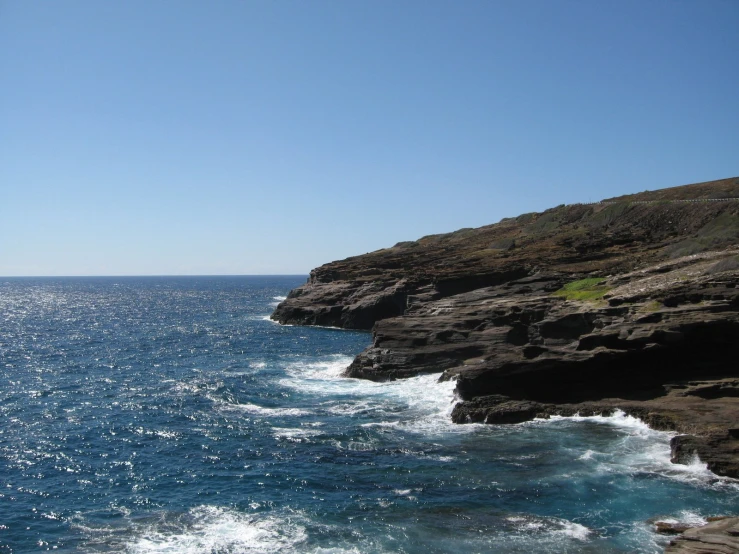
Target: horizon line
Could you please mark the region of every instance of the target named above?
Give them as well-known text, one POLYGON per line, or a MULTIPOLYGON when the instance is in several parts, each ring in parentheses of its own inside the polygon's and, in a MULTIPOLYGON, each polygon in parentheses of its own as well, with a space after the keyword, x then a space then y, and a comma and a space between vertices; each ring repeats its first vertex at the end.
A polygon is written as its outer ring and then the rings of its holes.
POLYGON ((275 273, 253 274, 140 274, 118 275, 112 274, 90 275, 0 275, 0 279, 44 278, 157 278, 180 277, 301 277, 308 276, 309 272, 304 273, 289 273, 281 274, 275 273))

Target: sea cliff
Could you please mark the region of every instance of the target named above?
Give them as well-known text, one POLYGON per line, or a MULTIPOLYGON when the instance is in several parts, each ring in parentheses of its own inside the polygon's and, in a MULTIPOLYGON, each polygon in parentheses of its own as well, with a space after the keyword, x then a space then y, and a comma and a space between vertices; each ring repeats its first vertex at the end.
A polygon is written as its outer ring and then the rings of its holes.
POLYGON ((307 283, 292 291, 271 317, 281 323, 373 330, 373 344, 358 356, 346 371, 346 376, 378 380, 397 379, 425 372, 439 372, 441 379, 454 379, 460 401, 451 415, 455 422, 513 423, 557 414, 626 412, 639 417, 655 428, 674 430, 673 462, 687 462, 697 456, 718 474, 739 478, 739 365, 736 360, 739 323, 739 177, 612 198, 593 204, 562 205, 540 213, 529 213, 491 225, 399 243, 393 247, 331 263, 313 270, 307 283))

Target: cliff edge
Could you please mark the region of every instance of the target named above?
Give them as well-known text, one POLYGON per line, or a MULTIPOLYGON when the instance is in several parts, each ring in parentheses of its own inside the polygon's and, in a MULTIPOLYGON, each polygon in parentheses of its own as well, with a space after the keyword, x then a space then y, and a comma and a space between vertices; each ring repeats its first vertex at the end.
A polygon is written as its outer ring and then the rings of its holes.
POLYGON ((739 365, 736 361, 739 321, 739 177, 613 198, 594 204, 559 206, 541 213, 526 214, 480 228, 428 236, 379 251, 327 264, 312 271, 308 283, 292 291, 271 316, 279 322, 373 330, 373 343, 347 368, 346 376, 381 380, 407 377, 423 372, 440 372, 442 379, 454 379, 460 402, 451 414, 455 422, 513 423, 555 414, 602 413, 619 409, 642 418, 654 427, 679 432, 672 444, 674 462, 691 461, 696 455, 716 473, 739 478, 739 365))

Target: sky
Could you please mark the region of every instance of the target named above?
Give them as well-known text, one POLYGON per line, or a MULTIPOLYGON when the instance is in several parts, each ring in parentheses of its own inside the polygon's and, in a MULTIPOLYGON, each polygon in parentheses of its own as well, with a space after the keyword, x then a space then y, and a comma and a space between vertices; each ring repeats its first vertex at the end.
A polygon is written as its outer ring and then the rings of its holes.
POLYGON ((500 219, 559 205, 739 175, 739 0, 463 0, 254 0, 0 1, 0 276, 302 274, 321 264, 432 234, 495 223, 500 219))

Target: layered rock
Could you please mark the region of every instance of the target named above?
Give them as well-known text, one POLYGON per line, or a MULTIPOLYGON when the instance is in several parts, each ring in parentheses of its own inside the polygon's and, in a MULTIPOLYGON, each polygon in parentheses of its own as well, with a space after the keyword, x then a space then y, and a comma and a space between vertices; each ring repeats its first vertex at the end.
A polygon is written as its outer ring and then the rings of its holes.
POLYGON ((672 541, 665 550, 665 554, 733 554, 739 551, 739 518, 725 517, 727 518, 715 518, 704 526, 689 528, 683 531, 680 537, 672 541))
POLYGON ((393 281, 353 281, 321 282, 313 271, 307 284, 290 292, 286 300, 280 303, 271 317, 281 323, 339 327, 349 329, 371 329, 376 321, 401 314, 405 309, 410 285, 404 278, 393 281))
POLYGON ((739 336, 739 201, 704 201, 710 197, 739 197, 739 178, 630 196, 595 205, 561 206, 540 214, 527 214, 486 227, 430 237, 320 267, 278 307, 272 317, 281 322, 373 330, 373 345, 358 356, 347 370, 346 376, 380 380, 408 377, 423 372, 440 372, 443 379, 455 379, 460 401, 452 416, 456 422, 513 423, 551 414, 602 413, 620 409, 642 418, 654 427, 680 432, 673 442, 673 461, 684 463, 697 455, 717 473, 739 477, 739 365, 735 361, 739 336), (585 277, 600 277, 590 296, 562 293, 562 286, 585 277))
POLYGON ((561 277, 540 275, 431 302, 411 308, 404 317, 382 320, 375 325, 373 345, 355 358, 345 375, 378 380, 411 376, 423 372, 443 372, 441 379, 455 379, 457 392, 461 400, 451 415, 455 422, 515 423, 549 415, 611 413, 618 408, 643 419, 654 427, 687 434, 673 440, 673 459, 677 462, 690 462, 696 454, 719 474, 739 477, 739 390, 739 364, 735 361, 739 339, 739 269, 728 269, 739 253, 733 249, 687 257, 604 280, 602 286, 611 288, 600 302, 569 300, 551 294, 561 283, 561 277))
POLYGON ((375 321, 404 314, 409 306, 505 283, 542 272, 560 274, 564 277, 591 274, 606 275, 623 273, 680 256, 730 246, 739 242, 739 201, 711 201, 707 199, 739 198, 739 178, 733 178, 612 199, 597 204, 561 206, 539 213, 530 213, 475 229, 466 229, 399 243, 392 247, 330 263, 313 270, 307 283, 291 292, 287 299, 278 306, 271 318, 281 323, 330 326, 370 330, 375 321))

